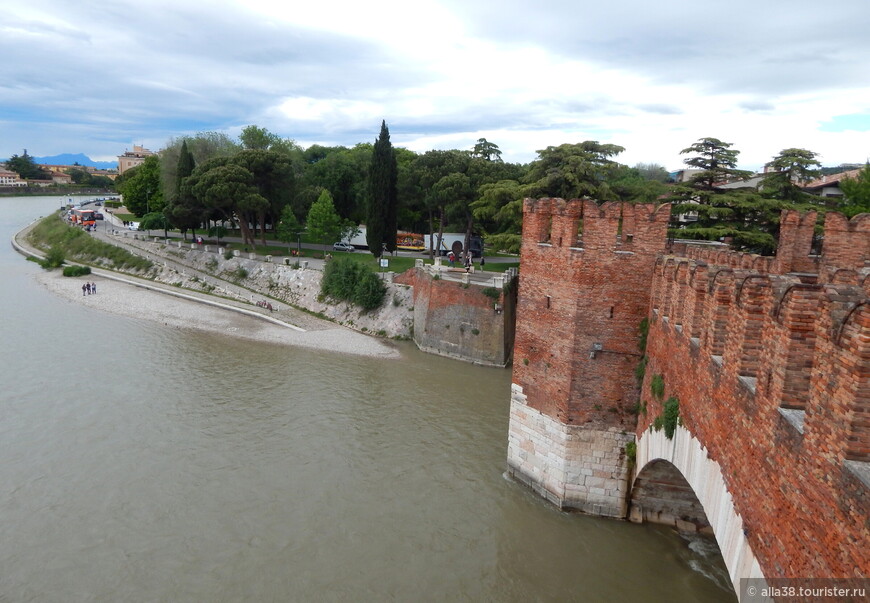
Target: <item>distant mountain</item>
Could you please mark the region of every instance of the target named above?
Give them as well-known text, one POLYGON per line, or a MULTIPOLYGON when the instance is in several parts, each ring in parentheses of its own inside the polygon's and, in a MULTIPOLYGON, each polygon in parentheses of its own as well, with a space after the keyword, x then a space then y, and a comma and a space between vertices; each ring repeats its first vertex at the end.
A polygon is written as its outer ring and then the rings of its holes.
POLYGON ((89 166, 101 169, 117 169, 118 165, 117 161, 96 161, 92 160, 86 155, 82 153, 76 154, 63 154, 45 157, 33 157, 35 163, 39 164, 58 165, 72 165, 76 163, 83 166, 89 166))

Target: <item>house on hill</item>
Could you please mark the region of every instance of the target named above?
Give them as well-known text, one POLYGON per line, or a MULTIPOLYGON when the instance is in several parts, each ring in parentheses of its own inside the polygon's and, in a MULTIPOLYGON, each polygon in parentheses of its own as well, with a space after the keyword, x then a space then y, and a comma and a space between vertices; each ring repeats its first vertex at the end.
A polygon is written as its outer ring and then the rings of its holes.
POLYGON ((122 174, 127 170, 142 164, 147 157, 155 155, 156 154, 140 145, 134 145, 133 151, 127 151, 118 157, 118 174, 122 174))
POLYGON ((857 178, 861 168, 851 170, 825 176, 807 183, 803 186, 803 190, 809 193, 823 197, 830 198, 841 198, 845 196, 840 188, 840 183, 843 179, 850 178, 857 178))
POLYGON ((0 186, 5 187, 22 187, 26 186, 26 182, 21 180, 20 179, 18 174, 9 170, 4 168, 0 168, 0 186))

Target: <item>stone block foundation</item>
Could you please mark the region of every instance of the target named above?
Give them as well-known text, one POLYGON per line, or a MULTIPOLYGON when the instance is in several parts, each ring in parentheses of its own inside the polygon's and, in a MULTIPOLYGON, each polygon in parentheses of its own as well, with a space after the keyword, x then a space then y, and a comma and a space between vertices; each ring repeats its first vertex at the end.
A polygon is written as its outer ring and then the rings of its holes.
POLYGON ((567 425, 528 406, 521 386, 512 383, 508 454, 508 473, 562 509, 571 509, 602 516, 621 518, 626 516, 629 472, 624 450, 626 443, 634 440, 634 435, 613 427, 567 425))

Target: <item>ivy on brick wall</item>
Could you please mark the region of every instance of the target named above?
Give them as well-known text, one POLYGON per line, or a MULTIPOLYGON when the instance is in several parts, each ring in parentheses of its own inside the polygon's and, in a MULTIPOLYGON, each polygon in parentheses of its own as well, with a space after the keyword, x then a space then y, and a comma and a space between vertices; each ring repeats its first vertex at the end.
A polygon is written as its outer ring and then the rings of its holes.
POLYGON ((668 439, 672 439, 680 418, 679 411, 679 400, 675 397, 671 396, 664 404, 664 417, 663 426, 665 430, 665 435, 668 439))

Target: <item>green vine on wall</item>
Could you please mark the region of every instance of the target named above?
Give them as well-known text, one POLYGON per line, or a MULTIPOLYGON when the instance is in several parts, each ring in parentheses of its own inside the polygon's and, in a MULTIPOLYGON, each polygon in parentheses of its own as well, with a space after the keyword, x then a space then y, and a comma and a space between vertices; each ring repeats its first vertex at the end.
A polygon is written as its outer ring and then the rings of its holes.
POLYGON ((629 471, 635 465, 636 461, 637 445, 635 441, 630 441, 625 444, 624 449, 628 463, 629 471))
POLYGON ((679 409, 679 400, 675 397, 671 396, 664 404, 664 423, 665 435, 668 439, 672 439, 680 418, 679 409))
POLYGON ((652 395, 658 400, 662 400, 664 393, 664 381, 662 375, 657 374, 653 376, 650 384, 650 388, 652 395))

